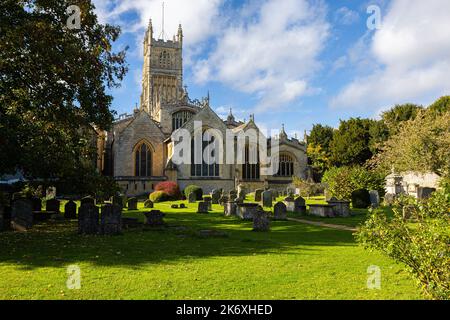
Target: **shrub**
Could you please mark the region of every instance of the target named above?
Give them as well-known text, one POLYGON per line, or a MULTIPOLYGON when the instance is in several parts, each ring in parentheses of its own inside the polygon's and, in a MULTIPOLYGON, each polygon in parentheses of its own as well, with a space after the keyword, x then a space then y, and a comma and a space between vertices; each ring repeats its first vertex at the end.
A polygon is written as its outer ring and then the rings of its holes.
POLYGON ((181 193, 178 184, 174 182, 170 181, 165 181, 167 182, 162 182, 158 183, 155 187, 155 191, 161 191, 165 193, 169 196, 170 200, 180 200, 181 198, 181 193))
POLYGON ((449 299, 450 295, 450 244, 450 221, 446 212, 447 200, 443 197, 444 191, 436 191, 434 199, 422 201, 415 199, 415 209, 412 213, 411 220, 403 219, 401 206, 393 206, 394 217, 390 219, 383 210, 376 210, 361 228, 356 235, 357 240, 366 248, 372 250, 378 250, 397 261, 406 265, 407 269, 417 281, 426 296, 433 299, 449 299), (439 210, 443 210, 440 214, 436 214, 439 210))
POLYGON ((293 184, 294 184, 296 188, 298 188, 302 197, 309 197, 314 196, 323 195, 324 193, 325 186, 323 184, 319 183, 310 182, 294 176, 293 179, 293 184))
POLYGON ((171 198, 166 192, 162 191, 156 191, 152 193, 151 193, 149 197, 149 198, 152 202, 157 203, 167 201, 169 201, 171 198))
POLYGON ((203 191, 201 187, 194 185, 190 185, 185 188, 184 193, 187 199, 189 198, 189 194, 193 192, 195 193, 196 197, 196 201, 198 201, 202 200, 203 196, 203 191))
POLYGON ((357 208, 362 209, 368 208, 371 204, 369 191, 365 189, 359 189, 354 191, 353 191, 351 195, 351 199, 353 208, 357 208))

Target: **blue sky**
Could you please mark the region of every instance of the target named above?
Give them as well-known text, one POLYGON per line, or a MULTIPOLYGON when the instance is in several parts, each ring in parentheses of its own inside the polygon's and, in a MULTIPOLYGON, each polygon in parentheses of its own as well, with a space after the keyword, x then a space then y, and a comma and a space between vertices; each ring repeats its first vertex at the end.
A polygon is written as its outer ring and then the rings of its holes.
MULTIPOLYGON (((355 116, 376 118, 381 111, 399 103, 411 102, 427 104, 442 95, 450 93, 448 77, 450 73, 450 22, 447 16, 450 11, 450 0, 376 0, 372 1, 342 0, 338 1, 304 0, 165 0, 165 38, 170 38, 175 34, 179 23, 183 24, 184 37, 184 81, 192 98, 201 98, 210 92, 212 107, 224 118, 231 107, 237 118, 248 119, 252 113, 262 129, 279 129, 283 122, 289 134, 301 136, 316 123, 338 126, 339 120, 355 116), (373 14, 366 11, 370 5, 377 5, 381 14, 381 28, 370 31, 366 22, 373 14)), ((118 50, 129 45, 128 59, 129 72, 121 88, 113 90, 113 109, 120 113, 130 113, 139 101, 142 63, 142 40, 149 18, 152 18, 156 37, 161 33, 162 0, 94 0, 100 21, 121 25, 124 32, 115 46, 118 50)))

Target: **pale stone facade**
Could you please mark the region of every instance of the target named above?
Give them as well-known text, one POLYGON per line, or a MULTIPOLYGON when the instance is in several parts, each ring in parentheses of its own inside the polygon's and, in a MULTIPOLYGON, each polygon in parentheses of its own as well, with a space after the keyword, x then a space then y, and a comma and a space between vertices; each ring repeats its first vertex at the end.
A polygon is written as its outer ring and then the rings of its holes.
POLYGON ((157 40, 153 39, 153 30, 150 22, 144 41, 144 59, 142 89, 140 107, 134 110, 133 115, 121 115, 114 123, 112 130, 105 134, 104 173, 115 177, 126 195, 139 195, 152 192, 156 183, 169 180, 177 182, 182 190, 191 183, 203 188, 205 192, 220 188, 228 191, 242 184, 250 191, 260 188, 268 187, 273 189, 284 190, 288 187, 292 187, 292 176, 305 178, 307 165, 306 144, 294 138, 289 139, 283 127, 279 136, 279 154, 283 162, 277 175, 260 175, 260 165, 250 167, 239 164, 221 164, 210 167, 200 165, 196 167, 190 164, 174 165, 172 161, 174 146, 171 136, 173 132, 182 128, 194 133, 194 121, 201 121, 204 129, 212 128, 218 130, 225 136, 225 131, 230 128, 234 133, 245 132, 250 129, 259 131, 252 115, 246 123, 236 120, 231 111, 226 120, 221 119, 209 105, 209 96, 199 101, 190 99, 183 85, 182 48, 183 36, 181 25, 176 36, 172 41, 157 40))
POLYGON ((422 188, 438 189, 439 187, 440 178, 437 174, 433 173, 405 172, 400 174, 393 172, 386 177, 386 196, 390 196, 394 197, 399 195, 404 194, 410 195, 417 198, 418 196, 419 189, 422 188))

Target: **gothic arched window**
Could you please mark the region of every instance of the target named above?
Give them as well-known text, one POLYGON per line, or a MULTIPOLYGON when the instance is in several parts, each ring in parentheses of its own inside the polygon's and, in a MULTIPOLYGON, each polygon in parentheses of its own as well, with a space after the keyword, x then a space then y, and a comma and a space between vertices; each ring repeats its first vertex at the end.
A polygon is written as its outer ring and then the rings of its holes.
POLYGON ((151 168, 152 160, 151 149, 149 145, 148 145, 144 142, 142 142, 136 147, 134 152, 135 164, 135 176, 140 177, 146 177, 151 176, 151 168))
POLYGON ((288 177, 290 177, 294 175, 294 163, 293 159, 290 155, 284 154, 283 154, 279 156, 279 168, 277 174, 277 176, 288 177))
POLYGON ((215 138, 213 135, 209 135, 207 141, 202 141, 201 158, 201 163, 195 164, 195 137, 192 138, 191 143, 191 176, 196 177, 219 177, 220 174, 219 165, 218 163, 211 163, 216 154, 214 154, 218 149, 218 145, 211 154, 205 155, 212 158, 205 159, 204 155, 205 153, 205 149, 211 144, 215 143, 215 138))
POLYGON ((242 176, 243 180, 259 180, 260 178, 260 166, 259 151, 257 147, 253 148, 252 148, 247 144, 246 143, 245 150, 245 154, 244 163, 242 166, 242 176), (256 152, 256 161, 254 160, 255 156, 254 152, 256 152))
POLYGON ((172 116, 172 131, 174 131, 176 130, 185 124, 192 116, 193 115, 192 112, 188 111, 181 111, 174 113, 172 116))

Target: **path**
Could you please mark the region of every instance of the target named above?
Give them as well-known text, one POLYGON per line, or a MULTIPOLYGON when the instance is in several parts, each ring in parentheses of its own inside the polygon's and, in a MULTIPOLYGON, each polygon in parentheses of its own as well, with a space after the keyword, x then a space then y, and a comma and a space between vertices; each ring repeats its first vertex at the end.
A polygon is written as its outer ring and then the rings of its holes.
POLYGON ((339 230, 349 231, 353 232, 357 231, 357 228, 349 227, 350 226, 339 225, 326 223, 315 221, 311 221, 302 219, 294 218, 288 218, 288 220, 306 224, 323 227, 331 228, 339 230))

